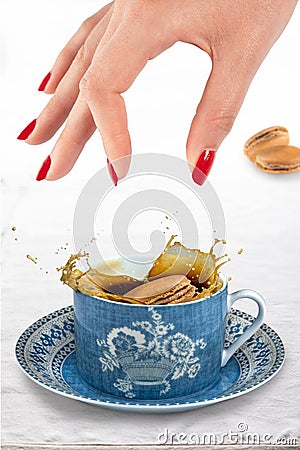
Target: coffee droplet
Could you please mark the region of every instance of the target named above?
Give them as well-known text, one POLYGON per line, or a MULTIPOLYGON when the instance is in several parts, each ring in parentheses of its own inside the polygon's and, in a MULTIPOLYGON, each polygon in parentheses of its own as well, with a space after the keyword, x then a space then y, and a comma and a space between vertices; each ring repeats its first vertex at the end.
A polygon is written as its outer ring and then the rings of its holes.
POLYGON ((242 247, 237 253, 240 255, 240 253, 241 255, 243 251, 242 247))
POLYGON ((232 277, 230 276, 226 279, 229 281, 233 280, 232 279, 232 277))
POLYGON ((14 226, 10 229, 12 229, 12 231, 16 231, 16 226, 14 226))
POLYGON ((35 264, 37 264, 37 261, 36 260, 37 258, 35 258, 28 254, 26 257, 27 257, 27 259, 31 261, 35 264))

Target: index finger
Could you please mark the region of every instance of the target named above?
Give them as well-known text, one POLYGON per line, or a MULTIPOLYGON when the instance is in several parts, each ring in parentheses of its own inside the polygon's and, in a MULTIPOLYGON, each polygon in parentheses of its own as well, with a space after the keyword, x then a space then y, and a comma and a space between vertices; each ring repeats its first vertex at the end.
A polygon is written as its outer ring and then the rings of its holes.
POLYGON ((142 48, 138 48, 136 37, 128 33, 118 30, 102 48, 100 44, 96 52, 92 63, 82 80, 80 85, 80 89, 89 107, 96 125, 101 134, 104 147, 108 160, 112 164, 118 179, 124 178, 127 173, 129 168, 130 158, 123 158, 131 155, 131 142, 129 133, 126 106, 121 94, 129 88, 138 74, 146 64, 148 60, 148 54, 146 50, 142 48))

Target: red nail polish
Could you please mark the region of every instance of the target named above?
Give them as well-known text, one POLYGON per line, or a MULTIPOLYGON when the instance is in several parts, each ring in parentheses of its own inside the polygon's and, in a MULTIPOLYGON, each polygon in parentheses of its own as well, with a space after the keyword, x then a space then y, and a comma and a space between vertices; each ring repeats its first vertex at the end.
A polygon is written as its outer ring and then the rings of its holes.
POLYGON ((210 171, 215 158, 216 152, 217 151, 211 150, 203 150, 199 157, 198 161, 197 161, 195 169, 193 170, 192 177, 195 182, 200 185, 203 185, 210 171))
POLYGON ((116 173, 112 164, 109 160, 108 158, 107 161, 107 162, 110 175, 115 186, 117 186, 118 182, 118 178, 116 173))
POLYGON ((43 180, 45 179, 51 165, 51 160, 50 156, 48 156, 43 163, 37 175, 36 180, 39 181, 43 180))
POLYGON ((36 125, 36 120, 35 118, 32 122, 27 125, 25 129, 21 132, 17 138, 19 140, 26 140, 32 132, 34 129, 36 125))
POLYGON ((44 90, 46 87, 49 81, 51 76, 51 72, 49 72, 42 81, 38 89, 38 91, 44 91, 44 90))

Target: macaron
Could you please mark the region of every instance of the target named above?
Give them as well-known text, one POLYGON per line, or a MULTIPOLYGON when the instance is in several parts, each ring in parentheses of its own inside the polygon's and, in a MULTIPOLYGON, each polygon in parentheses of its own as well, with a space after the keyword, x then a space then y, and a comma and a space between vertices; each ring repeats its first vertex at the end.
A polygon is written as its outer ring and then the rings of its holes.
POLYGON ((195 286, 193 286, 188 278, 182 275, 169 275, 171 276, 162 277, 145 283, 131 290, 124 294, 124 297, 136 300, 143 304, 148 305, 154 304, 159 305, 174 303, 179 303, 186 302, 192 299, 195 294, 196 290, 195 286))
POLYGON ((276 174, 291 173, 296 172, 300 170, 300 149, 294 146, 284 145, 277 146, 266 148, 260 151, 256 156, 256 165, 258 169, 264 172, 276 174))
POLYGON ((257 154, 262 150, 268 147, 275 146, 284 145, 288 145, 290 140, 288 131, 285 127, 279 126, 274 126, 265 129, 257 133, 248 139, 244 145, 244 154, 248 157, 250 161, 255 162, 257 154))

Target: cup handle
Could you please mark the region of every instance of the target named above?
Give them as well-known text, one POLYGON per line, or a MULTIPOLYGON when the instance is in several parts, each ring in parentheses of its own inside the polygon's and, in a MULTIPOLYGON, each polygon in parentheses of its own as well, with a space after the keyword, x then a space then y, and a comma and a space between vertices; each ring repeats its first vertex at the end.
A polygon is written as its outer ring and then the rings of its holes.
POLYGON ((258 306, 258 314, 255 320, 243 334, 237 338, 235 342, 231 344, 228 348, 224 349, 223 348, 221 367, 225 366, 231 357, 241 345, 249 339, 257 330, 263 322, 264 317, 266 309, 266 305, 264 300, 262 296, 255 291, 248 289, 243 289, 228 295, 227 302, 227 312, 229 312, 233 304, 239 299, 245 298, 250 299, 256 302, 258 306))

